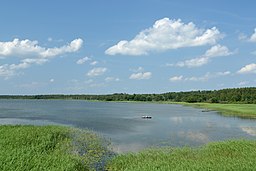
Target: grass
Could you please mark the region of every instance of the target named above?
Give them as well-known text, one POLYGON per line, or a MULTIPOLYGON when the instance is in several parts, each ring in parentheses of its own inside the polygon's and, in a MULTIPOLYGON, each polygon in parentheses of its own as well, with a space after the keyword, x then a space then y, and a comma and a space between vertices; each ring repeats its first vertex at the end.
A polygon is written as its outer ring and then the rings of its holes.
POLYGON ((86 170, 98 170, 103 167, 104 162, 110 153, 107 148, 106 141, 98 135, 88 130, 80 130, 66 127, 54 126, 0 126, 0 171, 16 171, 27 170, 44 171, 61 170, 65 171, 86 170))
POLYGON ((30 170, 33 171, 53 171, 57 170, 62 171, 102 170, 115 171, 146 171, 191 170, 256 170, 256 141, 248 140, 233 140, 222 142, 216 142, 197 148, 183 147, 185 148, 173 148, 169 147, 161 148, 149 149, 136 153, 130 153, 118 155, 114 157, 114 154, 108 149, 109 145, 107 141, 94 132, 87 130, 81 130, 67 127, 55 126, 23 126, 19 125, 13 126, 5 126, 0 126, 0 171, 7 171, 11 170, 16 171, 30 170))
POLYGON ((210 103, 182 103, 180 104, 187 105, 201 108, 215 110, 221 112, 221 114, 225 115, 226 116, 236 116, 244 118, 256 118, 256 104, 228 104, 210 103))
POLYGON ((187 147, 181 148, 168 148, 150 149, 142 151, 138 153, 132 153, 120 155, 116 157, 108 163, 107 167, 108 171, 167 171, 171 170, 173 171, 178 170, 176 171, 188 170, 192 171, 197 170, 211 170, 216 171, 223 170, 256 170, 256 141, 242 140, 229 140, 231 141, 219 142, 211 143, 202 147, 198 148, 191 148, 187 147))

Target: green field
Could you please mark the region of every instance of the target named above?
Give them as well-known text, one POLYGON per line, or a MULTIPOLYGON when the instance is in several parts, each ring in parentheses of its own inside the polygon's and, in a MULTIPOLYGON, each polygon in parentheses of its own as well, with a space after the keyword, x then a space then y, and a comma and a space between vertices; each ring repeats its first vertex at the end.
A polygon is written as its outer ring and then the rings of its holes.
POLYGON ((202 109, 206 109, 215 110, 221 112, 221 114, 228 116, 236 116, 246 118, 256 118, 256 104, 228 104, 210 103, 180 103, 180 104, 192 106, 202 108, 202 109))
POLYGON ((219 142, 211 143, 202 147, 198 148, 188 148, 190 147, 178 148, 150 149, 136 153, 132 153, 120 155, 116 157, 108 163, 108 170, 111 171, 175 171, 179 171, 188 170, 192 171, 197 170, 203 170, 201 171, 210 170, 218 171, 229 170, 238 170, 236 171, 245 170, 256 170, 256 141, 242 140, 231 140, 233 141, 219 142))
POLYGON ((52 126, 0 126, 0 171, 23 171, 28 170, 41 171, 43 170, 48 171, 57 170, 61 171, 90 170, 94 170, 102 168, 104 162, 111 153, 107 149, 107 142, 97 134, 87 130, 80 130, 66 127, 52 126))

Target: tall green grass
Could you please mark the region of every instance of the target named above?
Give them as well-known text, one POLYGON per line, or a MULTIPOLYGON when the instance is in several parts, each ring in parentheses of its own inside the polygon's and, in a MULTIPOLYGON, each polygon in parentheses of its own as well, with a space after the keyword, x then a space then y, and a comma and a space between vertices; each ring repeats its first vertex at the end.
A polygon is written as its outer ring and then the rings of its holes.
POLYGON ((108 149, 109 145, 107 141, 92 131, 75 129, 67 127, 53 126, 0 126, 0 171, 22 171, 26 170, 39 171, 43 170, 52 171, 74 171, 95 170, 99 171, 103 170, 114 171, 148 171, 191 170, 256 170, 256 141, 248 140, 236 140, 212 143, 199 148, 192 148, 188 147, 182 148, 161 148, 149 149, 136 153, 121 154, 113 158, 113 153, 108 149))
POLYGON ((107 164, 108 171, 177 171, 190 170, 188 171, 203 170, 201 171, 209 170, 218 171, 233 170, 242 171, 240 170, 252 171, 256 170, 256 141, 238 140, 233 140, 231 141, 212 143, 209 144, 200 148, 191 148, 187 147, 183 148, 169 148, 151 149, 142 151, 138 153, 132 153, 120 155, 116 157, 107 164))
POLYGON ((80 130, 66 127, 54 126, 0 126, 0 171, 23 171, 28 170, 41 171, 45 170, 46 171, 58 170, 62 171, 89 170, 99 170, 104 167, 103 162, 110 153, 107 147, 106 141, 98 135, 88 130, 80 130))

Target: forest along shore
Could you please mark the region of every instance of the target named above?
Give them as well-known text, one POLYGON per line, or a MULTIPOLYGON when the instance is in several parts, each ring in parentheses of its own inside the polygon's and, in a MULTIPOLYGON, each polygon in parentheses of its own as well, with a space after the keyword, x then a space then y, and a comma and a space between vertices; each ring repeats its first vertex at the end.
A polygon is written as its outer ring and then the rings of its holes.
POLYGON ((85 95, 87 94, 73 95, 56 94, 48 95, 0 95, 0 99, 57 99, 80 100, 85 100, 108 101, 135 101, 158 102, 163 102, 161 101, 170 102, 176 102, 199 103, 220 103, 227 104, 231 103, 256 104, 256 87, 251 87, 247 88, 237 88, 217 90, 207 91, 201 91, 175 92, 171 92, 159 94, 134 94, 118 93, 103 95, 85 95))
POLYGON ((214 110, 218 111, 222 114, 228 116, 236 116, 244 118, 256 118, 256 87, 249 87, 247 88, 235 88, 218 90, 206 91, 199 91, 177 92, 171 92, 159 94, 133 94, 119 93, 104 95, 65 95, 61 94, 45 95, 0 95, 0 99, 47 99, 51 100, 55 99, 72 100, 102 101, 111 102, 141 102, 160 103, 175 104, 188 105, 201 108, 205 111, 210 110, 214 110))

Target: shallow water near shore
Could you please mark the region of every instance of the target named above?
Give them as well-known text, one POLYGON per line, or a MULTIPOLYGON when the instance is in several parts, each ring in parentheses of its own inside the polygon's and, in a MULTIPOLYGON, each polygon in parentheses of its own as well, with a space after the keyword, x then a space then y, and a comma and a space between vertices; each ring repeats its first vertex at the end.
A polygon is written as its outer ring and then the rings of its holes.
POLYGON ((45 125, 63 125, 81 128, 88 128, 98 132, 113 142, 113 150, 116 152, 138 151, 147 147, 156 146, 198 146, 209 142, 230 139, 256 139, 256 120, 244 119, 233 117, 220 116, 216 111, 202 112, 202 110, 187 106, 164 104, 147 103, 95 102, 91 102, 79 100, 0 100, 0 125, 7 124, 22 124, 45 125), (142 119, 144 115, 152 116, 152 119, 142 119))

